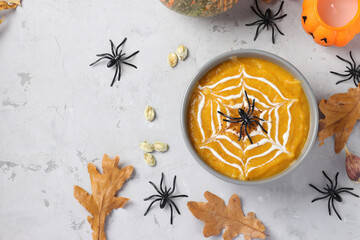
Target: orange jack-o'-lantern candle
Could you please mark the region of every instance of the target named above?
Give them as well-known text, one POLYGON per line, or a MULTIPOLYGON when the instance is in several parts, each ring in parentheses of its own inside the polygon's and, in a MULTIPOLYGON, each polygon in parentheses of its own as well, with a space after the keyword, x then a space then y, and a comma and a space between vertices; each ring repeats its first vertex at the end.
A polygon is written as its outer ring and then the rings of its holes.
POLYGON ((360 33, 360 0, 304 0, 303 3, 302 24, 305 31, 312 36, 315 42, 321 45, 326 46, 334 45, 339 47, 343 47, 353 39, 356 34, 360 33))

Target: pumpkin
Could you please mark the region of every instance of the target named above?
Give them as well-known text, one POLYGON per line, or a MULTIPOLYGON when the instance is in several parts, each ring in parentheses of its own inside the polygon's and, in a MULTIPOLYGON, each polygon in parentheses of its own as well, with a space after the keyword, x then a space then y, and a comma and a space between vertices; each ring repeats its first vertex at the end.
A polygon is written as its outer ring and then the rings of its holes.
POLYGON ((239 0, 160 0, 165 6, 172 10, 187 16, 192 16, 209 17, 217 15, 228 10, 234 6, 239 0))
MULTIPOLYGON (((303 0, 303 10, 301 19, 303 28, 308 34, 312 36, 315 42, 321 45, 326 46, 330 46, 334 45, 338 47, 342 47, 349 43, 353 39, 356 34, 360 33, 360 0, 358 0, 358 8, 354 18, 346 23, 344 26, 336 27, 326 24, 324 20, 320 17, 319 10, 319 0, 303 0)), ((330 2, 332 0, 324 0, 330 2)), ((325 1, 322 0, 322 4, 325 1)))

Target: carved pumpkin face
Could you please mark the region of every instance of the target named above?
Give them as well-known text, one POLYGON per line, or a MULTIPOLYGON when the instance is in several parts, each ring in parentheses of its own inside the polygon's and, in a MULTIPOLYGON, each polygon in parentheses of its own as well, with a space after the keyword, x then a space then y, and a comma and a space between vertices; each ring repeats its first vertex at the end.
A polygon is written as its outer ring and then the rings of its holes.
POLYGON ((351 41, 356 34, 360 33, 360 0, 355 0, 359 2, 357 3, 358 8, 354 17, 348 22, 343 26, 337 27, 331 26, 325 23, 319 14, 319 1, 328 1, 326 0, 304 0, 303 4, 302 23, 304 29, 308 34, 312 36, 315 42, 321 45, 326 46, 330 46, 334 45, 339 47, 343 47, 351 41))

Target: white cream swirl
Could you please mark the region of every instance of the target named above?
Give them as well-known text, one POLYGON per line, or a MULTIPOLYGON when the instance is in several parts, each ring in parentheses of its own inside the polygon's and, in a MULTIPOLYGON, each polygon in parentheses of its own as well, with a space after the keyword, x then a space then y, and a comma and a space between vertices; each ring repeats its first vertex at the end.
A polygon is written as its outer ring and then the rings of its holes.
POLYGON ((201 149, 207 149, 220 161, 230 166, 237 168, 241 173, 247 177, 250 172, 273 161, 281 154, 289 154, 286 148, 289 138, 292 117, 290 109, 296 100, 286 98, 277 86, 265 78, 255 77, 246 73, 245 69, 242 69, 239 75, 232 76, 221 79, 212 85, 198 86, 200 93, 200 100, 197 110, 197 121, 202 137, 202 142, 199 147, 201 149), (214 110, 223 112, 229 114, 229 109, 236 109, 244 107, 248 107, 244 92, 247 91, 249 99, 256 101, 255 110, 260 112, 259 117, 266 119, 266 124, 268 135, 264 133, 259 126, 254 130, 250 132, 250 137, 261 136, 260 140, 254 142, 254 144, 246 145, 244 149, 240 144, 229 137, 229 133, 238 134, 234 129, 228 128, 230 124, 223 122, 219 113, 216 118, 213 115, 214 110), (204 129, 204 125, 202 121, 203 113, 207 100, 210 100, 211 124, 211 129, 204 129), (279 110, 283 108, 286 108, 287 119, 286 130, 280 137, 279 110), (268 96, 261 91, 261 84, 264 88, 264 84, 273 91, 276 96, 276 102, 270 100, 268 96), (251 157, 245 158, 245 153, 261 146, 262 146, 263 152, 251 155, 251 157), (266 159, 255 166, 252 162, 261 157, 266 159), (233 86, 228 86, 227 82, 240 80, 238 84, 233 86), (214 144, 218 144, 217 151, 212 147, 214 144), (252 86, 248 84, 258 81, 252 86), (226 145, 230 146, 234 146, 229 149, 226 145), (250 93, 256 93, 257 97, 250 93), (231 159, 231 162, 225 159, 231 159), (232 93, 235 89, 236 93, 232 93))

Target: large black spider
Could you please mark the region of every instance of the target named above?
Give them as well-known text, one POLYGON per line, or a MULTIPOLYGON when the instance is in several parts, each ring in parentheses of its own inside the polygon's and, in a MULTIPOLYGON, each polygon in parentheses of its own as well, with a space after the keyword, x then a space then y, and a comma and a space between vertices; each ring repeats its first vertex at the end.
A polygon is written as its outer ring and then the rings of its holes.
POLYGON ((360 82, 360 65, 357 66, 357 65, 352 55, 352 53, 350 50, 350 57, 352 61, 352 64, 350 61, 343 58, 337 55, 335 56, 341 60, 349 64, 351 66, 346 66, 347 70, 345 70, 345 74, 338 73, 333 71, 330 71, 330 73, 343 77, 347 77, 346 79, 338 81, 336 84, 338 84, 342 82, 348 81, 352 79, 354 83, 357 87, 360 82))
POLYGON ((355 189, 351 188, 339 188, 337 189, 338 180, 338 176, 339 172, 336 173, 335 178, 335 183, 334 185, 331 179, 330 179, 324 171, 321 171, 328 180, 330 182, 330 186, 326 183, 327 188, 322 188, 326 191, 323 191, 311 184, 309 184, 310 186, 319 192, 325 195, 325 196, 313 199, 312 202, 314 202, 322 199, 329 198, 328 203, 328 210, 330 217, 331 215, 331 209, 330 204, 335 212, 339 219, 342 220, 342 219, 336 209, 334 203, 334 199, 338 202, 342 202, 342 197, 339 195, 342 193, 348 193, 356 197, 360 197, 359 196, 349 191, 355 189))
POLYGON ((119 48, 126 42, 127 38, 125 38, 115 49, 115 47, 112 41, 113 40, 109 40, 111 45, 111 52, 113 53, 108 53, 98 54, 95 56, 101 57, 97 60, 89 65, 92 66, 104 59, 108 59, 110 61, 106 64, 108 68, 115 66, 116 67, 116 71, 112 81, 111 86, 112 87, 115 82, 116 77, 118 81, 120 81, 121 75, 121 63, 128 65, 137 69, 137 67, 136 66, 125 61, 125 60, 129 59, 139 53, 139 51, 137 51, 126 57, 123 57, 127 54, 121 52, 123 51, 121 49, 119 53, 119 48))
POLYGON ((275 27, 280 34, 284 35, 280 30, 275 22, 276 21, 281 19, 287 16, 287 14, 282 15, 278 16, 280 13, 282 9, 284 2, 283 0, 282 2, 279 9, 276 14, 273 15, 271 9, 269 8, 265 11, 265 15, 260 9, 257 0, 255 0, 256 6, 256 10, 252 5, 251 8, 256 15, 260 17, 260 20, 258 20, 252 23, 248 24, 245 25, 248 26, 258 25, 254 39, 255 42, 257 38, 258 37, 261 26, 263 26, 262 31, 266 27, 268 31, 270 26, 272 30, 272 40, 273 44, 275 43, 274 28, 275 27))
POLYGON ((255 123, 267 134, 267 132, 262 126, 259 121, 266 121, 263 119, 252 115, 254 111, 255 103, 255 99, 253 99, 252 104, 251 106, 246 90, 245 95, 249 106, 247 111, 246 113, 244 109, 238 108, 238 112, 240 116, 239 118, 235 118, 227 115, 218 110, 218 113, 229 119, 223 119, 223 121, 231 123, 241 123, 240 132, 238 140, 239 142, 242 137, 243 127, 246 134, 249 139, 251 144, 253 144, 253 142, 249 134, 248 133, 247 128, 251 129, 249 128, 252 126, 256 127, 255 126, 254 122, 255 123))
POLYGON ((178 214, 180 215, 180 212, 176 205, 172 199, 174 198, 183 197, 189 197, 186 195, 178 195, 172 196, 175 190, 176 176, 174 176, 173 183, 173 187, 168 189, 167 189, 166 185, 163 189, 164 176, 163 172, 162 175, 160 183, 160 191, 153 182, 149 181, 150 184, 154 187, 158 194, 156 194, 152 195, 147 198, 144 199, 144 201, 147 201, 151 199, 155 198, 151 203, 144 214, 144 217, 148 213, 152 205, 156 202, 160 201, 159 205, 162 210, 167 204, 170 206, 171 214, 170 219, 170 223, 173 224, 173 210, 172 206, 174 206, 178 214))

